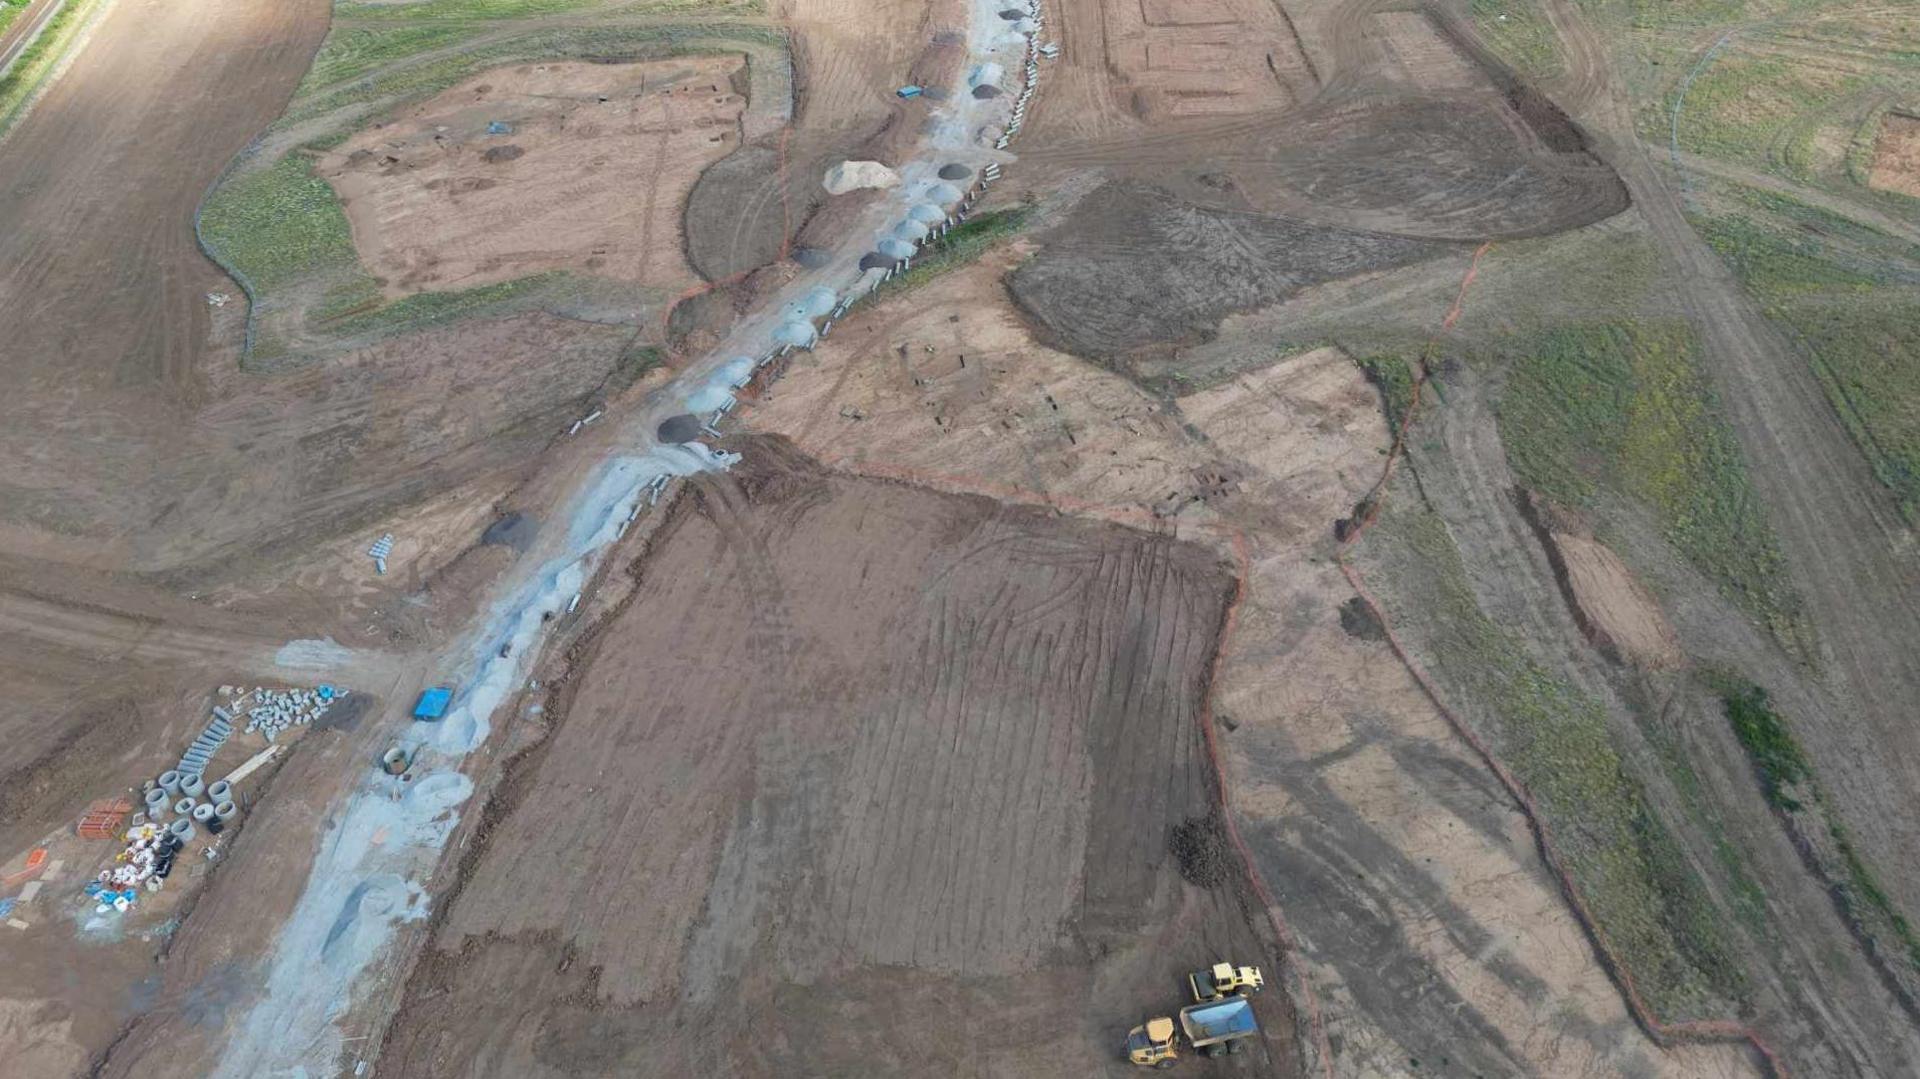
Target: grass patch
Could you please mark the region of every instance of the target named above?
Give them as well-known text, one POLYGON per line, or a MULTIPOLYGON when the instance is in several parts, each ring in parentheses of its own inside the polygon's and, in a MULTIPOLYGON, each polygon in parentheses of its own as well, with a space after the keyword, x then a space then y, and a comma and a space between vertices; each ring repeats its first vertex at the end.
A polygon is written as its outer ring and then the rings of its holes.
POLYGON ((1388 354, 1369 356, 1356 361, 1365 377, 1381 394, 1384 413, 1391 432, 1399 433, 1414 403, 1415 377, 1411 365, 1401 356, 1388 354))
POLYGON ((264 168, 243 173, 219 185, 204 203, 200 218, 201 238, 209 251, 257 296, 308 277, 363 275, 354 250, 347 218, 329 183, 314 174, 308 158, 291 154, 264 168))
POLYGON ((1471 0, 1469 14, 1476 31, 1492 50, 1520 73, 1531 78, 1552 78, 1562 74, 1564 66, 1557 44, 1557 36, 1533 0, 1471 0))
POLYGON ((1691 222, 1811 362, 1832 405, 1909 522, 1920 523, 1920 285, 1920 248, 1827 212, 1775 194, 1730 187, 1716 191, 1721 209, 1694 215, 1691 222))
POLYGON ((978 260, 989 249, 1018 232, 1025 224, 1029 211, 1024 206, 979 214, 952 229, 943 237, 930 241, 914 256, 912 268, 896 276, 873 291, 878 295, 891 295, 917 288, 933 278, 978 260))
MULTIPOLYGON (((1728 49, 1709 62, 1687 86, 1678 121, 1679 148, 1714 158, 1766 167, 1775 156, 1773 149, 1804 121, 1818 122, 1834 114, 1839 104, 1867 86, 1864 76, 1841 72, 1827 66, 1790 62, 1779 57, 1728 49)), ((1680 89, 1677 84, 1664 102, 1662 115, 1671 117, 1680 89)), ((1672 129, 1662 129, 1660 136, 1664 140, 1672 129)), ((1806 161, 1796 163, 1804 170, 1806 161)))
POLYGON ((423 329, 536 298, 569 277, 564 271, 552 271, 512 280, 455 291, 417 293, 368 310, 340 315, 317 326, 332 336, 343 337, 385 336, 397 332, 423 329))
POLYGON ((44 27, 34 41, 23 50, 4 76, 0 76, 0 135, 4 135, 17 120, 33 96, 58 66, 98 5, 99 0, 69 0, 44 27))
POLYGON ((421 53, 448 46, 481 33, 488 28, 470 24, 406 25, 354 26, 336 28, 328 34, 296 93, 297 98, 364 75, 376 68, 403 60, 421 53))
POLYGON ((1730 672, 1710 672, 1707 681, 1720 697, 1732 730, 1748 756, 1768 802, 1787 817, 1805 825, 1802 816, 1820 820, 1832 845, 1831 859, 1818 850, 1811 852, 1853 921, 1867 934, 1891 933, 1909 964, 1920 969, 1920 937, 1903 913, 1897 909, 1830 806, 1791 730, 1773 708, 1765 689, 1730 672))
POLYGON ((1362 552, 1402 571, 1394 573, 1394 617, 1422 641, 1436 673, 1468 703, 1477 727, 1534 797, 1587 904, 1610 943, 1663 1017, 1696 1016, 1719 1009, 1716 999, 1740 1000, 1746 989, 1745 974, 1732 957, 1719 912, 1666 826, 1648 803, 1641 783, 1627 772, 1601 704, 1535 661, 1523 641, 1493 624, 1477 605, 1458 551, 1440 519, 1402 488, 1388 503, 1362 552))
POLYGON ((0 0, 0 32, 4 32, 9 25, 30 5, 31 0, 0 0))
MULTIPOLYGON (((786 39, 773 28, 722 24, 621 27, 572 26, 538 30, 416 63, 400 63, 398 42, 362 44, 360 59, 342 57, 334 61, 338 70, 360 69, 362 76, 344 78, 335 84, 304 86, 279 123, 283 126, 308 120, 350 107, 428 96, 488 67, 532 59, 645 60, 681 55, 739 52, 748 43, 784 47, 786 39), (367 52, 381 53, 376 59, 368 60, 367 52)), ((449 43, 488 29, 485 25, 461 24, 444 40, 449 43)), ((439 40, 428 34, 426 41, 439 40)))
POLYGON ((672 14, 759 14, 765 12, 765 0, 623 0, 614 4, 606 0, 422 0, 400 3, 372 3, 343 0, 335 5, 336 18, 372 21, 469 20, 526 19, 592 9, 621 16, 672 14))
POLYGON ((1696 365, 1696 341, 1681 322, 1632 322, 1563 327, 1546 332, 1517 358, 1497 413, 1512 470, 1525 485, 1565 505, 1592 506, 1602 488, 1637 498, 1654 510, 1669 543, 1739 605, 1786 640, 1795 635, 1799 606, 1785 583, 1781 555, 1756 502, 1736 443, 1696 365))

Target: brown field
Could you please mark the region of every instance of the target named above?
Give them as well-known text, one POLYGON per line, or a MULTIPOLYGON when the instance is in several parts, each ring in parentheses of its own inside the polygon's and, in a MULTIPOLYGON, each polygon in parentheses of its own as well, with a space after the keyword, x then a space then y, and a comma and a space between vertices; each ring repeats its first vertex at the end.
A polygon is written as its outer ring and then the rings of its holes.
MULTIPOLYGON (((1161 537, 827 472, 774 443, 752 443, 746 471, 698 485, 653 538, 632 596, 573 651, 542 742, 516 759, 390 1035, 383 1061, 415 1075, 574 1074, 719 1066, 731 1074, 920 1074, 968 1058, 992 1073, 1048 1075, 1110 1061, 1129 1021, 1178 1002, 1180 973, 1215 953, 1262 954, 1231 865, 1174 853, 1174 829, 1208 817, 1216 795, 1196 718, 1231 579, 1207 551, 1161 537)), ((1267 1065, 1285 1074, 1292 1059, 1283 996, 1270 996, 1267 1065)))
POLYGON ((739 57, 691 57, 632 64, 526 64, 484 72, 408 110, 402 117, 359 133, 316 164, 316 171, 334 185, 347 211, 362 263, 383 281, 388 294, 473 287, 560 268, 678 291, 695 280, 681 254, 680 205, 703 167, 737 147, 744 100, 731 81, 745 73, 739 57), (506 124, 511 133, 489 134, 492 123, 506 124))
POLYGON ((1869 184, 1875 188, 1920 197, 1920 118, 1891 111, 1884 118, 1875 145, 1874 156, 1869 175, 1869 184))

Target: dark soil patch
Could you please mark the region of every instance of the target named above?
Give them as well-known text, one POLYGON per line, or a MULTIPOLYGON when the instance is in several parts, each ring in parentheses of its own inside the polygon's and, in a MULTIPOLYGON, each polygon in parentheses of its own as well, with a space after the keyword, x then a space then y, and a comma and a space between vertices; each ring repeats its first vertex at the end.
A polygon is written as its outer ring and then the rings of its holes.
POLYGON ((1002 92, 999 87, 991 84, 983 84, 973 88, 972 95, 975 99, 991 99, 1000 96, 1002 92))
POLYGON ((527 550, 538 531, 539 521, 521 512, 510 512, 493 521, 483 532, 480 541, 483 545, 499 545, 509 547, 519 552, 527 550))
POLYGON ((1339 616, 1342 629, 1351 636, 1363 640, 1377 642, 1386 640, 1385 627, 1373 609, 1359 596, 1354 596, 1339 608, 1339 616))
POLYGON ((1191 818, 1176 826, 1172 831, 1169 847, 1176 859, 1181 876, 1189 883, 1199 887, 1215 888, 1230 879, 1235 864, 1233 854, 1217 809, 1201 817, 1191 818))
POLYGON ((489 164, 496 164, 511 161, 523 156, 525 152, 521 146, 509 145, 491 147, 482 154, 483 161, 489 164))
POLYGON ((700 436, 701 422, 692 414, 680 414, 668 418, 659 425, 656 435, 662 443, 679 444, 691 442, 700 436))
POLYGON ((1108 183, 1082 201, 1064 223, 1047 235, 1044 250, 1009 277, 1014 298, 1070 350, 1097 360, 1203 340, 1231 313, 1271 304, 1314 284, 1430 258, 1449 250, 1448 244, 1318 225, 1285 217, 1207 208, 1177 199, 1156 186, 1124 181, 1108 183))
POLYGON ((955 181, 967 179, 972 175, 972 170, 967 166, 957 163, 950 163, 941 167, 938 171, 939 178, 950 181, 955 181))

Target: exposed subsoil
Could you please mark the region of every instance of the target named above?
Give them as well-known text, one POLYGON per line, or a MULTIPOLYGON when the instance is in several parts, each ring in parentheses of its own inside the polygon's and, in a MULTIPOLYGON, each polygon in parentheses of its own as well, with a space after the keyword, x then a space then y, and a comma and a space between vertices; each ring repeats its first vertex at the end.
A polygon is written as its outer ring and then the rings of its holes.
POLYGON ((1920 117, 1891 111, 1884 118, 1875 143, 1873 160, 1868 175, 1868 183, 1875 188, 1920 197, 1920 117))
MULTIPOLYGON (((382 1064, 409 1074, 561 1075, 719 1066, 731 1074, 1126 1073, 1116 1048, 1132 1022, 1181 1003, 1181 973, 1224 954, 1275 961, 1250 920, 1234 866, 1205 841, 1216 798, 1197 714, 1232 578, 1208 551, 1166 537, 829 472, 775 441, 755 440, 739 470, 699 480, 655 538, 630 597, 575 648, 547 706, 551 733, 513 763, 389 1033, 382 1064)), ((1285 996, 1259 998, 1269 1040, 1230 1069, 1291 1072, 1295 1065, 1285 996)))
POLYGON ((527 63, 485 71, 409 108, 396 119, 364 129, 318 162, 315 170, 336 188, 348 215, 361 261, 393 294, 474 287, 559 268, 678 291, 694 280, 680 257, 680 205, 704 166, 736 148, 745 98, 733 88, 744 62, 737 56, 695 56, 624 64, 569 62, 527 63))

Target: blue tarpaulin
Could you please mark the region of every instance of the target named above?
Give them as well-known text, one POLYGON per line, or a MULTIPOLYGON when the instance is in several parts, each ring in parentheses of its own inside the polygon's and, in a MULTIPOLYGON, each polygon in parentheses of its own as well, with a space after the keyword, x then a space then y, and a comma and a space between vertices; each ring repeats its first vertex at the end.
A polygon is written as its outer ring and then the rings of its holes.
POLYGON ((452 689, 444 687, 434 687, 423 691, 416 704, 413 715, 416 719, 438 719, 443 717, 450 703, 453 693, 452 689))

